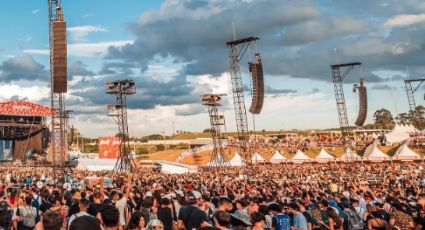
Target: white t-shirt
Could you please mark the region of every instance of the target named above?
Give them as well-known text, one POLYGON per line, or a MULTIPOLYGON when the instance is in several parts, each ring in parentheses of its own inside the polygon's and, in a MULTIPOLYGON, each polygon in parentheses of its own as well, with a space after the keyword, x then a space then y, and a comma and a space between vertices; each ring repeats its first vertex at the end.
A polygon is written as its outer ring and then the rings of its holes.
POLYGON ((119 212, 119 215, 120 219, 119 217, 120 223, 121 225, 125 225, 126 224, 125 221, 125 208, 127 204, 127 200, 124 196, 123 198, 117 201, 115 205, 119 212))

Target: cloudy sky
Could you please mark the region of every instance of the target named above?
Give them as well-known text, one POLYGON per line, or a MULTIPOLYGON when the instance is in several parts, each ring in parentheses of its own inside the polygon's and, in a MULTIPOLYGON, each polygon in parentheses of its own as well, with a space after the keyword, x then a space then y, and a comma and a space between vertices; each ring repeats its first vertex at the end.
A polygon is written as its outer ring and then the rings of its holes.
MULTIPOLYGON (((335 103, 329 65, 336 62, 336 58, 341 62, 359 61, 363 63, 362 70, 353 70, 346 80, 345 93, 349 112, 350 124, 354 122, 358 107, 356 96, 351 90, 353 82, 358 82, 363 71, 369 92, 369 123, 374 111, 382 107, 388 108, 393 114, 408 111, 403 79, 423 77, 425 66, 425 2, 420 0, 369 0, 343 1, 321 0, 314 1, 292 0, 94 0, 61 0, 68 26, 69 91, 66 97, 68 109, 74 110, 71 123, 87 136, 112 135, 117 132, 113 121, 106 116, 105 104, 113 102, 113 97, 104 94, 104 82, 117 79, 135 79, 137 86, 137 94, 129 98, 129 127, 131 135, 142 135, 163 132, 170 134, 174 123, 175 130, 201 131, 209 126, 209 118, 200 103, 200 95, 204 93, 227 93, 223 108, 227 122, 227 130, 235 130, 232 105, 227 53, 225 42, 233 38, 232 21, 235 25, 237 37, 256 36, 261 38, 257 44, 264 62, 266 97, 262 114, 255 117, 256 129, 287 129, 329 128, 338 126, 335 103)), ((0 25, 2 29, 0 43, 0 101, 23 99, 49 106, 48 39, 47 2, 39 0, 27 1, 23 3, 11 0, 2 0, 0 4, 0 25)), ((246 102, 249 107, 251 85, 247 72, 247 62, 256 50, 254 46, 240 62, 246 88, 246 102)), ((416 93, 417 104, 423 104, 423 88, 416 93)), ((252 129, 252 116, 248 115, 250 129, 252 129)))

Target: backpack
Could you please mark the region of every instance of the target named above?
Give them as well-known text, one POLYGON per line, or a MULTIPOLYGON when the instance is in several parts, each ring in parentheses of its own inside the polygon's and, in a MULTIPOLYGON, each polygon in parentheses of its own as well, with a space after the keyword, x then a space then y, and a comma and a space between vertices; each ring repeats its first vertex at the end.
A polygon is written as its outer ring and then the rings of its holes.
POLYGON ((37 196, 39 197, 33 199, 33 207, 37 208, 36 209, 36 221, 37 223, 40 219, 39 215, 38 214, 38 213, 40 209, 40 196, 37 196))
POLYGON ((31 228, 35 226, 35 222, 36 214, 34 210, 34 207, 31 206, 28 210, 28 207, 24 207, 26 212, 24 216, 22 216, 23 220, 23 225, 31 228))
POLYGON ((276 218, 277 222, 276 230, 290 230, 291 228, 290 217, 288 215, 282 214, 278 214, 273 217, 276 218))
POLYGON ((351 230, 360 230, 364 228, 363 224, 361 219, 356 212, 354 212, 351 210, 347 211, 343 211, 343 212, 347 217, 348 225, 348 229, 351 230))

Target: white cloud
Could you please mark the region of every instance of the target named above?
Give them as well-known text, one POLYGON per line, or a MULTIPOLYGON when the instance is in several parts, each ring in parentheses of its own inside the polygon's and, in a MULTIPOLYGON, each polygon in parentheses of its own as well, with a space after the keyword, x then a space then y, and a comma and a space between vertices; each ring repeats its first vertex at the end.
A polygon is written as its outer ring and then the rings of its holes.
POLYGON ((100 26, 87 25, 85 26, 81 26, 71 27, 67 28, 67 31, 69 31, 72 39, 76 41, 87 41, 86 36, 94 32, 104 32, 108 31, 104 28, 100 26))
MULTIPOLYGON (((116 41, 108 41, 92 43, 80 43, 68 44, 68 55, 70 56, 91 57, 98 56, 102 56, 106 54, 107 49, 111 46, 119 47, 134 42, 131 40, 120 40, 116 41)), ((27 49, 23 51, 25 53, 43 55, 47 55, 49 54, 49 50, 45 49, 27 49)))
POLYGON ((50 88, 48 87, 33 86, 29 87, 25 87, 14 84, 2 84, 4 85, 0 85, 0 98, 2 101, 7 100, 14 96, 18 96, 20 100, 21 99, 26 99, 30 101, 39 101, 43 99, 47 99, 49 96, 50 88))
POLYGON ((385 23, 386 26, 396 26, 400 27, 407 26, 420 23, 424 23, 425 21, 425 14, 405 14, 401 15, 398 15, 387 20, 385 23))
POLYGON ((40 10, 38 9, 34 9, 34 11, 33 9, 31 13, 34 14, 32 15, 38 14, 40 10))

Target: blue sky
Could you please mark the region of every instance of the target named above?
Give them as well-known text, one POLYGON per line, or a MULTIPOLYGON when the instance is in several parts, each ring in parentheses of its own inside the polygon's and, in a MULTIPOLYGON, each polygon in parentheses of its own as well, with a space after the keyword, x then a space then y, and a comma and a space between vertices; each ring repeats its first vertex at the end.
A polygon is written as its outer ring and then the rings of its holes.
MULTIPOLYGON (((366 122, 372 122, 372 115, 375 110, 385 107, 394 114, 409 110, 402 80, 409 78, 407 67, 412 78, 422 77, 425 69, 423 62, 425 54, 425 2, 418 0, 333 1, 329 0, 312 1, 272 0, 95 0, 91 1, 75 0, 61 0, 68 27, 68 43, 69 91, 67 97, 67 107, 75 111, 70 122, 87 136, 112 135, 117 131, 114 124, 106 115, 105 104, 114 100, 103 93, 103 83, 110 80, 128 78, 135 79, 138 86, 138 93, 129 99, 129 122, 131 135, 145 135, 164 131, 170 135, 173 121, 177 130, 201 131, 209 126, 207 114, 200 104, 199 95, 210 92, 228 93, 223 109, 227 122, 227 130, 235 130, 225 42, 232 38, 231 23, 235 23, 237 36, 260 36, 258 46, 264 62, 266 97, 263 112, 255 118, 257 129, 292 129, 329 128, 338 126, 329 66, 335 62, 335 47, 340 62, 362 61, 369 98, 369 116, 366 122)), ((48 60, 48 36, 47 1, 35 0, 27 1, 23 4, 10 0, 0 1, 0 82, 0 100, 22 99, 49 105, 48 60)), ((352 84, 359 80, 360 72, 356 69, 348 78, 345 87, 350 123, 355 120, 357 105, 356 95, 351 92, 352 84)), ((245 85, 250 86, 246 65, 247 58, 241 62, 245 85)), ((423 104, 423 87, 416 94, 417 104, 423 104)), ((250 102, 249 89, 246 94, 247 106, 250 102)))

